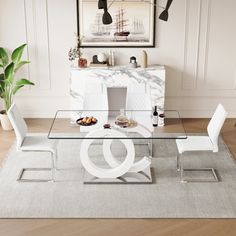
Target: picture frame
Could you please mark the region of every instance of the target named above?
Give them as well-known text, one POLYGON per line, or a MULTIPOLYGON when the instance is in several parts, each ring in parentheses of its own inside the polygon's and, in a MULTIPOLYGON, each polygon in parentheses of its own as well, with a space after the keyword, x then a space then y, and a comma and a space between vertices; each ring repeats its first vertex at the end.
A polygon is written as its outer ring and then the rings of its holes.
POLYGON ((112 17, 113 21, 111 25, 104 25, 102 22, 103 9, 98 9, 98 0, 77 0, 77 32, 81 39, 81 47, 88 48, 93 48, 105 47, 109 48, 118 47, 126 47, 130 48, 134 47, 138 48, 155 47, 156 19, 156 0, 141 1, 137 0, 129 0, 125 1, 119 0, 107 0, 107 5, 111 7, 108 10, 112 17))

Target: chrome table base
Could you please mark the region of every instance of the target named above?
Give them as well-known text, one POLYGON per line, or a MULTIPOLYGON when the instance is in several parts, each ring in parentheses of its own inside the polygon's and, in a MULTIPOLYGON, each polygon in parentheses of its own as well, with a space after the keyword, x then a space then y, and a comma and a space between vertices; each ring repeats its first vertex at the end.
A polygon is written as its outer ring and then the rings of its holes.
POLYGON ((84 184, 150 184, 154 181, 153 180, 152 174, 153 172, 152 168, 148 167, 142 171, 136 173, 132 172, 128 172, 121 176, 122 177, 114 178, 99 178, 95 177, 87 172, 88 171, 84 170, 84 184))

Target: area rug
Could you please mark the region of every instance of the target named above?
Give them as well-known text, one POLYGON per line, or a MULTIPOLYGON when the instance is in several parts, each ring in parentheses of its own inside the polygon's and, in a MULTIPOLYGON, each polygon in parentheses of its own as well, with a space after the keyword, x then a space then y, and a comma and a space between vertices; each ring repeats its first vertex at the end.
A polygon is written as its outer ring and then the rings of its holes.
POLYGON ((79 158, 80 141, 76 140, 61 140, 58 145, 58 151, 59 155, 58 166, 59 170, 56 175, 57 182, 51 183, 20 183, 16 181, 21 168, 26 167, 46 167, 50 166, 50 158, 44 153, 22 153, 16 151, 15 145, 12 146, 7 157, 2 165, 0 173, 0 217, 3 218, 232 218, 236 217, 236 165, 227 147, 221 137, 219 140, 219 152, 214 154, 209 152, 193 153, 188 153, 185 158, 187 167, 206 167, 210 166, 216 168, 221 179, 221 182, 215 183, 192 183, 184 184, 179 182, 179 174, 176 170, 176 146, 174 140, 159 140, 154 142, 154 150, 155 156, 152 162, 152 168, 154 172, 154 183, 145 185, 123 185, 119 184, 113 185, 87 185, 83 184, 83 171, 79 158))

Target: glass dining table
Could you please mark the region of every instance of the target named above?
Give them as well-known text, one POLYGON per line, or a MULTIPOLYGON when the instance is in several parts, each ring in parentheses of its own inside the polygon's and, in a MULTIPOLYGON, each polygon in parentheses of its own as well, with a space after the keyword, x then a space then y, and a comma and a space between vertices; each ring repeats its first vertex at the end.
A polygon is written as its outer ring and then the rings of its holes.
POLYGON ((48 134, 49 139, 77 139, 80 146, 80 153, 75 153, 76 157, 79 155, 81 163, 84 169, 84 184, 106 184, 110 183, 127 184, 133 183, 150 184, 153 180, 152 167, 151 167, 153 155, 153 141, 159 139, 186 139, 187 137, 183 124, 178 111, 174 110, 166 110, 157 112, 163 116, 157 118, 161 119, 158 126, 154 127, 153 122, 152 111, 144 110, 91 110, 57 110, 48 134))

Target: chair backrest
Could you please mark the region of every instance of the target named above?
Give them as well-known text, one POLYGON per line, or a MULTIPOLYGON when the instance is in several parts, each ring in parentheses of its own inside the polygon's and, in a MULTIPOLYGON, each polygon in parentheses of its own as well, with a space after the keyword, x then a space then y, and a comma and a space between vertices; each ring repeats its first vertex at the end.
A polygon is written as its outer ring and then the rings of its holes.
POLYGON ((99 81, 98 81, 91 83, 85 88, 84 99, 83 109, 86 110, 108 110, 108 102, 107 87, 99 81))
POLYGON ((8 117, 14 129, 16 137, 17 143, 17 147, 19 150, 25 137, 27 133, 27 126, 23 118, 20 113, 15 104, 12 104, 8 111, 7 112, 8 117))
POLYGON ((209 137, 213 145, 213 152, 218 152, 218 137, 220 133, 220 131, 224 123, 228 113, 226 111, 222 105, 223 104, 219 104, 216 109, 215 112, 212 117, 208 125, 207 129, 209 137))
POLYGON ((132 84, 128 85, 127 89, 126 104, 126 110, 133 110, 136 112, 132 112, 132 119, 133 119, 150 130, 151 133, 153 131, 152 118, 151 120, 152 114, 152 109, 151 98, 150 87, 146 84, 141 84, 143 83, 139 84, 132 84), (144 111, 150 111, 148 112, 142 112, 144 111))
POLYGON ((150 88, 148 85, 144 84, 138 84, 136 85, 130 84, 127 89, 126 105, 126 109, 129 110, 152 110, 151 99, 150 88))

